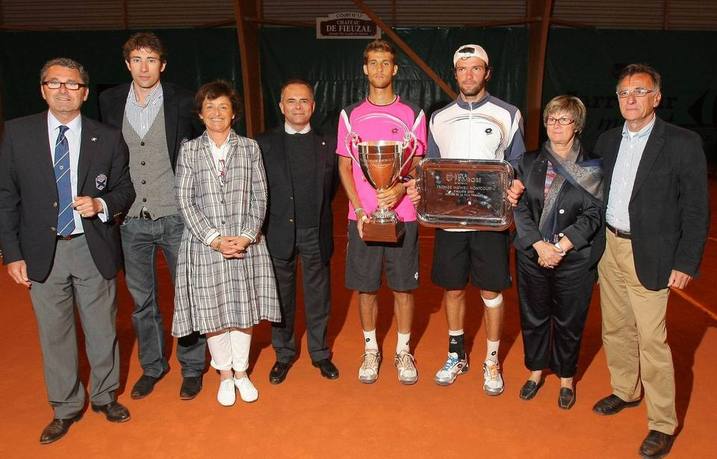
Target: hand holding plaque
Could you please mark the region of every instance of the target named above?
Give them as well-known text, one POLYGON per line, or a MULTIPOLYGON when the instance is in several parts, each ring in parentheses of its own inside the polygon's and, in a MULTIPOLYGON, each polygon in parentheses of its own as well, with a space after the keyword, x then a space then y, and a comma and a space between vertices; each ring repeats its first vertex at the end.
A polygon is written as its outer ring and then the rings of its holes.
MULTIPOLYGON (((386 113, 376 113, 361 116, 353 122, 352 130, 345 139, 347 149, 353 159, 359 166, 364 176, 370 185, 378 191, 388 190, 396 184, 403 170, 411 161, 418 145, 417 139, 411 130, 398 118, 386 113), (353 130, 354 126, 363 123, 379 123, 388 124, 392 132, 401 133, 402 140, 366 140, 353 130)), ((378 211, 369 216, 369 220, 363 224, 363 240, 373 242, 380 242, 393 243, 400 241, 404 231, 404 226, 394 211, 386 207, 379 207, 378 211)))

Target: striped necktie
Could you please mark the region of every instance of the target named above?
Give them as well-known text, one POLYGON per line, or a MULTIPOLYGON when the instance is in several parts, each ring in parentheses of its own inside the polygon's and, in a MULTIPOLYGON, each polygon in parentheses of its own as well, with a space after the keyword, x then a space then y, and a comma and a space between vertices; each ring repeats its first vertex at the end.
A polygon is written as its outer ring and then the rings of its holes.
POLYGON ((69 144, 65 134, 69 127, 62 125, 59 128, 59 133, 56 141, 55 150, 54 170, 59 201, 58 211, 57 233, 61 236, 70 236, 75 229, 75 225, 72 204, 72 194, 70 165, 69 144))

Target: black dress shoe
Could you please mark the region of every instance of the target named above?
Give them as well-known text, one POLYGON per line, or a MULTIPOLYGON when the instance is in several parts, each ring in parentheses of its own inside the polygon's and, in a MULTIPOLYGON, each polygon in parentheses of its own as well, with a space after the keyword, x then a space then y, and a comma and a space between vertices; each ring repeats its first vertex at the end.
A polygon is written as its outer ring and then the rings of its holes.
POLYGON ((574 389, 566 387, 561 387, 559 393, 558 402, 558 406, 562 409, 569 409, 575 404, 576 398, 574 389))
POLYGON ((69 430, 70 426, 81 418, 81 413, 73 417, 62 419, 53 419, 51 423, 46 426, 41 434, 40 441, 41 444, 48 444, 56 441, 63 437, 69 430))
POLYGON ((158 377, 155 377, 143 374, 139 379, 134 385, 130 395, 132 399, 141 399, 145 397, 150 394, 153 390, 157 382, 161 379, 164 374, 158 377))
POLYGON ((283 382, 286 378, 289 371, 292 365, 291 363, 277 361, 272 368, 269 375, 269 380, 271 384, 279 384, 283 382))
POLYGON ((180 400, 192 400, 198 395, 202 388, 202 375, 192 377, 184 377, 180 390, 180 400))
POLYGON ((323 359, 312 363, 313 366, 319 368, 322 376, 331 380, 339 378, 339 372, 337 368, 330 359, 323 359))
POLYGON ((621 399, 615 395, 612 394, 598 401, 593 408, 593 412, 600 415, 612 415, 616 414, 625 408, 639 406, 640 400, 628 402, 621 399))
POLYGON ((535 397, 539 390, 542 385, 543 381, 537 383, 531 380, 527 380, 521 388, 520 390, 519 397, 524 400, 530 400, 535 397))
POLYGON ((99 405, 91 404, 92 411, 104 413, 108 421, 113 422, 120 423, 128 421, 130 418, 130 414, 128 409, 121 404, 116 401, 114 401, 104 405, 99 405))
POLYGON ((639 453, 642 458, 649 459, 653 459, 662 458, 669 453, 674 442, 675 436, 667 434, 654 430, 650 430, 647 436, 643 442, 639 450, 639 453))

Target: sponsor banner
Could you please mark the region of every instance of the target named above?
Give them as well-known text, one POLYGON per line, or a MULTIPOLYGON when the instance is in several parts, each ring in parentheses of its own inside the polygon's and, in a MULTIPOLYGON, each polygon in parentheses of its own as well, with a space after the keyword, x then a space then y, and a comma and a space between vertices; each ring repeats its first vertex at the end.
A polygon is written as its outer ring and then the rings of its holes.
POLYGON ((381 37, 381 30, 368 16, 362 13, 354 12, 342 12, 331 14, 327 17, 316 17, 316 39, 376 39, 381 37))

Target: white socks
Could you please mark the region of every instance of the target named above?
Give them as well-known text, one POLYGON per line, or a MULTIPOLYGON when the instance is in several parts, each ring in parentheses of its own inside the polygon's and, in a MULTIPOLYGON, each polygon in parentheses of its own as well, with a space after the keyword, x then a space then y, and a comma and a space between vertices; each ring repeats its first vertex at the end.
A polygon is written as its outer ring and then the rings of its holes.
POLYGON ((491 361, 497 364, 498 362, 498 353, 500 342, 500 340, 496 341, 487 340, 487 348, 486 361, 491 361))
POLYGON ((402 333, 398 332, 397 334, 398 336, 396 348, 396 353, 397 355, 403 352, 410 353, 410 348, 409 344, 411 335, 409 331, 409 333, 402 333))
POLYGON ((375 329, 371 331, 363 331, 364 337, 365 347, 365 351, 378 352, 378 345, 376 337, 376 331, 375 329))
MULTIPOLYGON (((365 351, 378 352, 378 343, 376 337, 376 329, 369 331, 363 331, 365 348, 365 351)), ((410 352, 410 341, 411 333, 400 333, 399 331, 396 347, 396 354, 400 354, 402 352, 410 352)))

